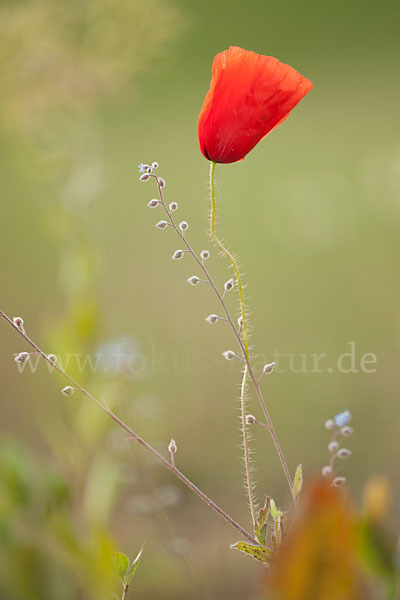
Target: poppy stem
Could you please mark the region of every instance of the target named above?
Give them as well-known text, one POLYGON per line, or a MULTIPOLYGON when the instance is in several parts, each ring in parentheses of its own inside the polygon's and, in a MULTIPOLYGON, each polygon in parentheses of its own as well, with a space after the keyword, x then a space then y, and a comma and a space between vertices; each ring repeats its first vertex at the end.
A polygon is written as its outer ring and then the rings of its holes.
MULTIPOLYGON (((246 471, 247 491, 252 518, 255 525, 256 521, 255 510, 255 502, 253 494, 253 486, 251 478, 251 472, 248 442, 246 415, 246 406, 245 397, 247 377, 249 375, 253 384, 263 412, 266 422, 266 426, 269 431, 287 481, 295 508, 297 511, 297 501, 294 492, 293 481, 282 449, 280 444, 261 390, 260 382, 256 377, 252 368, 250 359, 248 341, 248 327, 242 280, 237 262, 231 252, 227 250, 218 237, 216 233, 216 219, 215 162, 211 162, 210 167, 210 191, 211 203, 210 226, 210 236, 223 255, 229 260, 234 270, 238 287, 240 305, 242 320, 242 324, 239 331, 243 331, 243 341, 241 335, 237 335, 243 354, 246 363, 243 375, 241 390, 241 416, 243 439, 245 465, 246 471)), ((235 333, 238 333, 235 328, 235 333)))
POLYGON ((246 419, 246 400, 248 373, 248 366, 250 359, 249 355, 248 334, 248 326, 247 322, 243 286, 238 265, 234 257, 218 238, 215 225, 216 217, 215 169, 216 165, 215 161, 210 163, 210 193, 211 203, 210 226, 210 235, 214 243, 225 257, 227 257, 233 267, 238 288, 241 314, 242 319, 243 349, 245 363, 241 386, 240 402, 241 416, 240 414, 243 445, 243 455, 245 468, 247 496, 254 530, 256 529, 257 523, 256 511, 257 505, 251 473, 251 466, 249 446, 249 438, 246 419))
POLYGON ((76 392, 80 393, 97 406, 104 413, 128 434, 129 438, 136 441, 142 446, 178 478, 202 500, 248 541, 252 544, 258 545, 257 540, 244 529, 229 515, 213 501, 178 469, 153 447, 142 438, 129 426, 115 414, 104 400, 100 400, 85 389, 68 373, 63 368, 60 363, 52 361, 49 355, 42 351, 40 347, 29 337, 23 328, 18 326, 5 312, 0 309, 0 318, 2 318, 34 349, 36 354, 40 355, 43 360, 49 364, 61 375, 66 379, 76 392))

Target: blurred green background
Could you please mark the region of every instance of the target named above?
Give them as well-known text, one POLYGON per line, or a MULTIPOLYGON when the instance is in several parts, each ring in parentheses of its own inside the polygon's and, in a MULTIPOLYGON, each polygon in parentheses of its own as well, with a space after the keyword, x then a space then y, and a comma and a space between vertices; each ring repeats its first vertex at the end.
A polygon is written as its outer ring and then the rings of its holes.
MULTIPOLYGON (((292 472, 300 461, 309 478, 328 460, 325 419, 348 407, 357 433, 348 441, 354 456, 342 467, 357 498, 370 474, 387 473, 393 487, 392 531, 399 529, 399 369, 400 329, 399 226, 400 222, 399 7, 396 2, 307 2, 156 0, 0 1, 0 172, 2 192, 0 251, 2 259, 0 307, 11 315, 21 315, 34 339, 64 360, 67 353, 102 357, 94 373, 87 365, 79 379, 165 454, 170 437, 177 439, 179 467, 247 527, 248 517, 243 492, 238 429, 238 367, 225 362, 220 354, 234 343, 223 322, 210 329, 203 318, 218 309, 209 289, 187 286, 185 279, 197 272, 189 257, 176 263, 169 260, 178 243, 171 232, 153 228, 160 215, 146 208, 156 189, 138 182, 137 163, 157 161, 167 182, 166 200, 179 202, 179 215, 190 223, 190 238, 197 250, 207 246, 208 165, 197 147, 196 125, 215 54, 233 44, 277 57, 313 80, 314 88, 287 120, 240 163, 217 167, 220 229, 228 245, 238 253, 248 286, 254 347, 260 366, 280 351, 279 371, 265 381, 265 394, 292 472), (358 372, 342 373, 336 368, 338 357, 349 350, 353 341, 358 372), (116 373, 112 353, 120 345, 137 358, 131 370, 123 363, 116 373), (359 360, 368 352, 377 356, 376 373, 361 372, 359 360), (319 373, 301 372, 303 357, 310 372, 314 353, 326 353, 319 373)), ((114 546, 133 556, 146 539, 145 557, 134 581, 133 598, 255 598, 263 574, 258 565, 228 549, 238 536, 78 395, 67 399, 58 392, 64 383, 42 366, 33 374, 28 364, 20 375, 12 355, 27 349, 6 324, 0 323, 1 430, 0 551, 0 597, 9 600, 107 597, 112 576, 104 565, 114 546)), ((268 436, 256 430, 254 442, 259 497, 268 492, 286 506, 287 489, 268 436)), ((221 286, 228 276, 227 265, 212 252, 209 266, 221 286)), ((71 371, 78 374, 77 360, 71 357, 71 371)), ((254 399, 251 411, 260 414, 254 399)))

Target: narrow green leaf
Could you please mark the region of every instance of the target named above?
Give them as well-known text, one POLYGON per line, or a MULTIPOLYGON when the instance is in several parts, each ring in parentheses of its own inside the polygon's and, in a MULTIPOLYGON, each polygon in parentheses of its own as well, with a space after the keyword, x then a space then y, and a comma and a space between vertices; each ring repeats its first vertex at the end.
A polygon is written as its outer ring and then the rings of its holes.
POLYGON ((296 499, 299 495, 302 489, 303 481, 303 475, 302 464, 299 464, 296 470, 293 486, 293 494, 296 499))
POLYGON ((128 557, 124 553, 117 552, 114 557, 114 561, 117 574, 121 581, 124 582, 130 567, 130 562, 128 557))
POLYGON ((264 547, 252 545, 245 542, 238 542, 232 545, 231 544, 231 549, 235 549, 240 551, 251 556, 257 560, 265 563, 269 563, 273 557, 273 553, 268 549, 264 547))
POLYGON ((275 532, 276 542, 277 546, 279 546, 281 541, 281 528, 282 512, 277 508, 275 503, 273 499, 271 497, 270 504, 270 512, 275 524, 275 532))
POLYGON ((256 530, 255 532, 258 540, 262 546, 266 545, 267 521, 270 509, 270 497, 266 496, 265 502, 263 508, 259 509, 258 516, 256 530))
POLYGON ((128 571, 126 577, 126 581, 128 585, 129 585, 132 578, 140 562, 144 547, 144 543, 143 543, 141 548, 135 559, 130 563, 128 571))

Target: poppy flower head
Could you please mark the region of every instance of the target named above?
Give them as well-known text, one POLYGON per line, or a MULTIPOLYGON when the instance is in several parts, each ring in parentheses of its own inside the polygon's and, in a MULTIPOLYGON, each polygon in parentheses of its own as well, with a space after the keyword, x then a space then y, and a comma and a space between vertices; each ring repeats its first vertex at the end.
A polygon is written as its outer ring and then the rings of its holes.
POLYGON ((313 87, 312 83, 289 65, 282 63, 274 57, 260 55, 237 47, 232 47, 216 55, 213 62, 211 83, 200 113, 198 124, 198 134, 201 151, 208 160, 219 163, 231 163, 243 159, 265 135, 286 119, 290 112, 297 104, 313 87))

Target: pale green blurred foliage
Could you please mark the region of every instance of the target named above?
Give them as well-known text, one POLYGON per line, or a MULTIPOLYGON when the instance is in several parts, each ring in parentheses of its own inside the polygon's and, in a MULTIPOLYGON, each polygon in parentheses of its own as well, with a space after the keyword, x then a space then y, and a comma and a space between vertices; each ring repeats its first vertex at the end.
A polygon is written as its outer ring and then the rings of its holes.
POLYGON ((89 523, 74 511, 73 495, 68 483, 59 470, 50 464, 39 463, 25 450, 18 445, 4 442, 0 450, 0 597, 9 600, 70 600, 83 594, 87 598, 109 598, 110 591, 115 588, 115 577, 113 567, 114 542, 103 528, 89 523))
MULTIPOLYGON (((125 0, 89 0, 74 2, 59 0, 21 0, 0 3, 0 88, 0 117, 5 134, 18 139, 31 159, 22 167, 25 172, 37 170, 42 181, 53 184, 59 195, 46 207, 45 216, 48 230, 59 247, 58 284, 62 299, 55 319, 44 319, 48 347, 58 354, 93 352, 99 340, 100 309, 98 304, 101 269, 98 249, 90 234, 89 206, 104 189, 101 125, 95 112, 114 96, 134 92, 136 76, 152 63, 179 31, 182 21, 180 13, 172 2, 125 0)), ((6 446, 1 456, 0 509, 0 597, 10 600, 70 600, 83 596, 89 599, 109 598, 117 582, 111 561, 116 546, 109 533, 111 519, 118 501, 129 444, 117 445, 110 435, 114 426, 88 404, 74 399, 61 401, 59 413, 40 421, 42 439, 56 465, 33 459, 21 446, 6 446)), ((78 373, 76 362, 68 370, 94 393, 106 397, 110 406, 116 406, 124 389, 123 377, 118 383, 111 377, 78 373)), ((139 541, 131 539, 136 548, 139 541)))
POLYGON ((2 40, 0 58, 0 108, 2 119, 8 128, 16 127, 25 133, 34 131, 43 126, 46 120, 53 119, 66 111, 76 114, 120 93, 146 67, 154 60, 165 45, 179 30, 181 21, 179 12, 173 4, 155 0, 142 1, 138 0, 84 0, 76 2, 66 2, 62 0, 14 0, 0 3, 0 36, 2 40))

